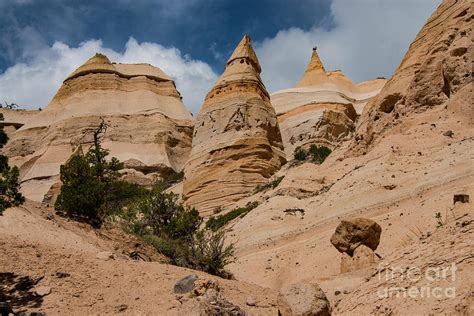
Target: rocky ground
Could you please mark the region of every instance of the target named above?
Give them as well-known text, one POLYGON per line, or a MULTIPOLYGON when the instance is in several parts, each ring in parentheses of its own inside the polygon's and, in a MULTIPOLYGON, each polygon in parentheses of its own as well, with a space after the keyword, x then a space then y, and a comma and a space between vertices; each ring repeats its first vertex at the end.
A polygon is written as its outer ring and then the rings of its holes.
MULTIPOLYGON (((323 164, 288 162, 273 177, 283 177, 279 184, 256 193, 247 185, 244 197, 226 208, 242 207, 249 202, 259 202, 257 207, 226 225, 228 239, 236 244, 236 261, 227 267, 236 280, 224 280, 198 272, 165 264, 167 260, 132 237, 111 228, 95 230, 86 225, 67 221, 29 200, 23 207, 6 210, 0 218, 0 299, 10 303, 1 305, 2 311, 42 312, 48 314, 113 314, 118 313, 175 315, 276 315, 279 310, 284 315, 318 311, 319 315, 408 315, 429 314, 474 315, 473 201, 474 197, 474 109, 472 105, 472 49, 469 41, 473 16, 468 1, 445 0, 419 33, 394 75, 375 98, 370 100, 357 120, 353 136, 335 145, 333 151, 323 164), (346 249, 336 242, 341 236, 332 237, 342 220, 370 224, 375 233, 374 240, 350 242, 346 249), (178 283, 189 292, 176 294, 175 282, 193 274, 198 274, 194 285, 187 279, 178 283)), ((179 193, 183 191, 182 183, 171 189, 179 193)))
MULTIPOLYGON (((175 294, 173 288, 176 282, 185 276, 196 273, 201 282, 213 281, 218 283, 220 296, 249 314, 276 315, 276 295, 274 291, 243 282, 219 279, 202 273, 157 262, 149 262, 133 260, 128 255, 135 250, 134 242, 114 231, 96 231, 87 226, 67 221, 56 216, 49 221, 47 210, 39 208, 35 203, 29 202, 24 207, 9 209, 0 218, 0 263, 1 295, 8 299, 14 312, 41 312, 47 315, 82 314, 113 314, 122 312, 128 314, 181 315, 185 314, 198 315, 206 305, 206 300, 195 294, 175 294)), ((139 251, 144 255, 151 252, 139 247, 139 251)))

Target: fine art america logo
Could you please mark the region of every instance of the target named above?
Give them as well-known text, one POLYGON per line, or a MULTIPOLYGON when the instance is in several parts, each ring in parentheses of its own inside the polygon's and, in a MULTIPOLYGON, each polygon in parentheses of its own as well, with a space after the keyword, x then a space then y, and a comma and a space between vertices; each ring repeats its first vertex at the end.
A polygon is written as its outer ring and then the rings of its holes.
POLYGON ((453 285, 456 279, 456 272, 457 268, 455 262, 450 265, 437 267, 429 267, 423 273, 422 269, 414 267, 390 267, 386 265, 380 264, 378 270, 378 279, 380 282, 385 281, 388 283, 398 283, 395 281, 402 281, 398 284, 414 283, 423 285, 395 286, 380 287, 377 292, 379 298, 401 297, 402 298, 433 298, 437 299, 448 298, 455 298, 456 294, 456 289, 453 285), (444 286, 439 286, 441 282, 444 286))

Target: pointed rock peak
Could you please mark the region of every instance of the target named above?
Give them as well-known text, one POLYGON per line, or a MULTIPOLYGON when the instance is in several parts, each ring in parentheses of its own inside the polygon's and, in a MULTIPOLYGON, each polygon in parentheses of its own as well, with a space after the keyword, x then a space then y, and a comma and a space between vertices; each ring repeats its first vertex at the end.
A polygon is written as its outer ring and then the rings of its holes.
POLYGON ((307 67, 306 72, 313 71, 320 71, 318 70, 325 72, 325 69, 323 65, 317 52, 317 47, 314 47, 310 62, 307 67))
POLYGON ((96 53, 93 57, 89 58, 85 63, 78 68, 65 79, 65 81, 71 79, 75 78, 79 76, 84 75, 88 73, 95 73, 104 72, 109 73, 115 71, 115 67, 111 62, 104 54, 96 53))
POLYGON ((256 69, 259 74, 260 74, 261 70, 261 68, 256 54, 251 44, 251 40, 250 36, 246 35, 244 35, 244 36, 235 49, 231 56, 227 61, 227 65, 230 65, 234 60, 239 59, 247 59, 256 69))
POLYGON ((328 80, 325 69, 323 65, 317 52, 317 47, 314 47, 310 62, 309 63, 302 78, 296 86, 297 87, 309 86, 317 84, 328 80))
POLYGON ((93 57, 89 58, 83 65, 97 64, 112 64, 111 62, 106 55, 100 53, 96 53, 93 57))

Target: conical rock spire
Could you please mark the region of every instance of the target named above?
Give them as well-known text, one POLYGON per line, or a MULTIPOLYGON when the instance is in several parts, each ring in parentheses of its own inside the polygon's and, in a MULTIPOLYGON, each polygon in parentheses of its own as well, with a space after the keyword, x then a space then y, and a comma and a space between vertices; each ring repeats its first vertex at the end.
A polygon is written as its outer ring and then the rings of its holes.
POLYGON ((297 85, 297 87, 308 86, 314 85, 320 83, 324 81, 328 81, 328 77, 325 70, 324 66, 317 52, 317 48, 314 46, 312 54, 311 59, 307 67, 303 76, 297 85))
POLYGON ((256 70, 260 75, 261 71, 261 68, 256 54, 251 44, 251 39, 248 35, 244 35, 244 36, 235 49, 231 56, 228 60, 226 64, 228 65, 237 59, 246 59, 250 62, 252 63, 256 70))
POLYGON ((185 178, 183 186, 183 198, 186 204, 195 207, 204 216, 211 215, 217 207, 225 208, 253 191, 256 186, 267 182, 269 177, 286 162, 278 122, 267 92, 259 75, 261 69, 256 55, 251 45, 250 38, 246 34, 237 46, 227 63, 225 71, 208 94, 196 120, 191 155, 185 168, 185 178))
MULTIPOLYGON (((257 86, 259 92, 263 98, 269 99, 269 95, 260 77, 261 68, 256 54, 251 44, 251 38, 246 34, 239 43, 228 60, 224 72, 216 82, 214 86, 206 97, 206 101, 209 100, 218 94, 226 90, 229 85, 246 82, 257 86)), ((204 106, 208 106, 209 102, 205 102, 204 106)))

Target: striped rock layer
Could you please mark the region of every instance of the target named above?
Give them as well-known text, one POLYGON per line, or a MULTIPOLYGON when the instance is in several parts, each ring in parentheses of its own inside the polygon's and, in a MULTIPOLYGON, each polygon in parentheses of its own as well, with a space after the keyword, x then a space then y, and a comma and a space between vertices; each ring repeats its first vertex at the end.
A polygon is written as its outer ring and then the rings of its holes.
POLYGON ((28 118, 12 136, 5 150, 11 162, 20 167, 22 190, 25 196, 33 200, 41 201, 58 178, 60 167, 80 145, 86 152, 92 142, 92 134, 103 118, 110 126, 103 140, 103 147, 110 150, 110 156, 114 156, 125 163, 129 178, 134 179, 143 184, 150 184, 155 178, 177 171, 181 171, 190 152, 193 123, 192 116, 186 109, 172 79, 159 69, 148 64, 113 64, 105 55, 97 54, 66 78, 48 106, 42 111, 28 118))
POLYGON ((229 59, 224 72, 207 95, 195 123, 192 148, 190 158, 185 168, 185 177, 183 189, 183 198, 186 204, 196 207, 203 216, 210 215, 218 207, 224 208, 252 192, 256 186, 263 183, 286 162, 279 127, 274 109, 271 105, 269 95, 260 77, 261 68, 248 36, 244 36, 229 59))
POLYGON ((350 137, 355 129, 355 122, 368 100, 376 96, 385 83, 386 79, 378 79, 355 84, 340 71, 326 71, 315 47, 309 64, 299 83, 293 88, 277 91, 271 95, 271 101, 277 113, 287 157, 291 157, 295 148, 299 146, 307 147, 311 144, 322 144, 334 149, 341 141, 350 137))

